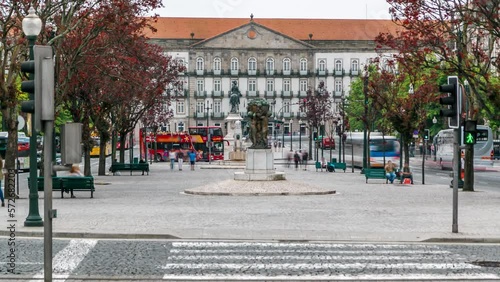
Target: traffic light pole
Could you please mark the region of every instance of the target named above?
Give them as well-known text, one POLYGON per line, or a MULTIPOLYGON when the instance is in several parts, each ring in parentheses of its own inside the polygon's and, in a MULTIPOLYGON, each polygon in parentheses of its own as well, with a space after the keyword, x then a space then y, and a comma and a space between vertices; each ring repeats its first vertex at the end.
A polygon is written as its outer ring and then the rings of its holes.
MULTIPOLYGON (((30 227, 34 227, 43 226, 43 221, 39 214, 39 210, 38 199, 39 201, 37 182, 37 154, 36 150, 37 146, 37 142, 36 138, 37 134, 35 122, 35 113, 31 113, 31 127, 29 165, 30 170, 29 173, 30 178, 29 181, 29 212, 27 217, 24 223, 25 226, 30 227)), ((34 61, 34 53, 33 49, 37 36, 27 36, 29 47, 29 54, 30 60, 34 61)), ((40 74, 30 74, 29 80, 35 80, 35 75, 42 75, 40 74)), ((35 99, 35 93, 29 94, 34 97, 29 97, 33 102, 35 99)))
POLYGON ((455 135, 454 146, 454 158, 453 181, 453 202, 452 223, 452 233, 458 233, 458 191, 461 168, 461 152, 460 145, 461 135, 460 128, 454 130, 455 135))

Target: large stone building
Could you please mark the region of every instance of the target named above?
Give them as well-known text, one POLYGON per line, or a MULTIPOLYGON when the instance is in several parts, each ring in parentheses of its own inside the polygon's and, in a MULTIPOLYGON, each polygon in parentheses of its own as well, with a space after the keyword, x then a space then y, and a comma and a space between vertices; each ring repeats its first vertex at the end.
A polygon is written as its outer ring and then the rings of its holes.
MULTIPOLYGON (((242 95, 240 99, 239 111, 244 119, 246 112, 246 106, 249 100, 258 97, 269 99, 273 114, 277 120, 284 121, 282 129, 285 134, 299 131, 299 121, 305 116, 300 110, 299 101, 306 96, 307 88, 316 88, 320 81, 324 81, 328 90, 340 99, 348 95, 351 81, 361 75, 362 68, 368 59, 376 56, 374 38, 381 32, 394 32, 397 27, 389 20, 346 20, 324 19, 257 19, 252 16, 247 19, 237 18, 159 18, 155 25, 157 32, 149 34, 151 41, 164 47, 165 51, 175 59, 182 60, 188 68, 184 75, 184 93, 179 93, 173 104, 174 116, 166 130, 182 131, 193 125, 219 125, 225 127, 225 119, 230 111, 229 96, 232 83, 236 82, 242 95)), ((302 134, 307 134, 305 126, 301 121, 300 130, 302 134)), ((333 110, 338 111, 338 105, 334 105, 333 110)))

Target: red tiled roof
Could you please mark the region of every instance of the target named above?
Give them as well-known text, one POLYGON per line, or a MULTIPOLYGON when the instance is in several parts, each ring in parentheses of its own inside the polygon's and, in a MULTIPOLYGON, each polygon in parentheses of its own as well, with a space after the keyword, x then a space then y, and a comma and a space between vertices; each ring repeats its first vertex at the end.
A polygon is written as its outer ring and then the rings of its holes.
MULTIPOLYGON (((271 18, 257 19, 253 18, 255 22, 296 39, 303 40, 309 40, 309 34, 313 35, 312 40, 373 40, 379 33, 384 32, 394 33, 400 28, 390 20, 336 19, 269 19, 271 18)), ((159 17, 157 22, 152 24, 157 28, 157 32, 153 34, 148 30, 145 36, 155 39, 190 39, 193 32, 194 34, 194 39, 207 39, 235 28, 246 24, 250 22, 250 18, 211 18, 159 17)))

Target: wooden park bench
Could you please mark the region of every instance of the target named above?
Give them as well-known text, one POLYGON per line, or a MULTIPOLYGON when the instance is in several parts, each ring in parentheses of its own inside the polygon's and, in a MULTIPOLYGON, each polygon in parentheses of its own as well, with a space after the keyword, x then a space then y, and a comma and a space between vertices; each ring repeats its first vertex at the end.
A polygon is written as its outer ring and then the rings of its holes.
POLYGON ((387 184, 388 180, 386 176, 385 170, 380 168, 366 168, 363 170, 366 179, 366 183, 368 183, 368 179, 370 178, 375 179, 385 179, 387 184))
MULTIPOLYGON (((73 191, 91 191, 91 198, 93 198, 93 194, 95 190, 94 182, 94 178, 91 176, 84 176, 80 177, 74 176, 63 176, 59 177, 55 176, 56 177, 52 177, 52 191, 61 191, 61 198, 64 198, 64 192, 71 192, 71 197, 74 198, 73 191)), ((38 191, 44 191, 44 177, 37 177, 37 185, 38 191)), ((28 176, 28 187, 30 187, 30 182, 28 176)))
POLYGON ((111 165, 110 170, 113 174, 114 173, 118 171, 130 171, 131 176, 133 171, 142 171, 143 176, 145 171, 149 176, 149 164, 147 163, 118 163, 116 162, 111 165))
POLYGON ((346 163, 340 163, 336 162, 336 158, 332 159, 332 162, 328 162, 327 165, 327 169, 329 172, 333 172, 337 170, 335 169, 340 169, 344 171, 345 172, 347 167, 346 163))

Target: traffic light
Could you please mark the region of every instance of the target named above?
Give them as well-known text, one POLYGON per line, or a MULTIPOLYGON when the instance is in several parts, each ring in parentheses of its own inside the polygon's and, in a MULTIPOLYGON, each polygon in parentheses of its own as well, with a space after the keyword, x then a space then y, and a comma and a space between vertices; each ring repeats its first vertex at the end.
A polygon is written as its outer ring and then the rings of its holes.
POLYGON ((29 100, 21 102, 21 112, 33 113, 35 125, 35 130, 39 132, 42 128, 41 123, 42 120, 54 120, 54 73, 53 52, 51 46, 41 46, 35 45, 33 48, 34 60, 32 60, 21 63, 21 71, 29 74, 29 80, 21 82, 21 90, 29 94, 29 100))
POLYGON ((424 140, 429 140, 429 129, 425 129, 424 132, 424 140))
POLYGON ((449 118, 449 128, 459 128, 460 124, 461 108, 461 93, 459 88, 458 77, 456 76, 448 76, 448 84, 441 85, 438 90, 443 93, 447 93, 447 96, 443 97, 439 99, 440 104, 444 106, 440 111, 441 116, 449 118))
POLYGON ((464 130, 463 134, 464 142, 462 143, 471 145, 476 144, 477 134, 477 121, 470 120, 466 120, 463 129, 464 130))

